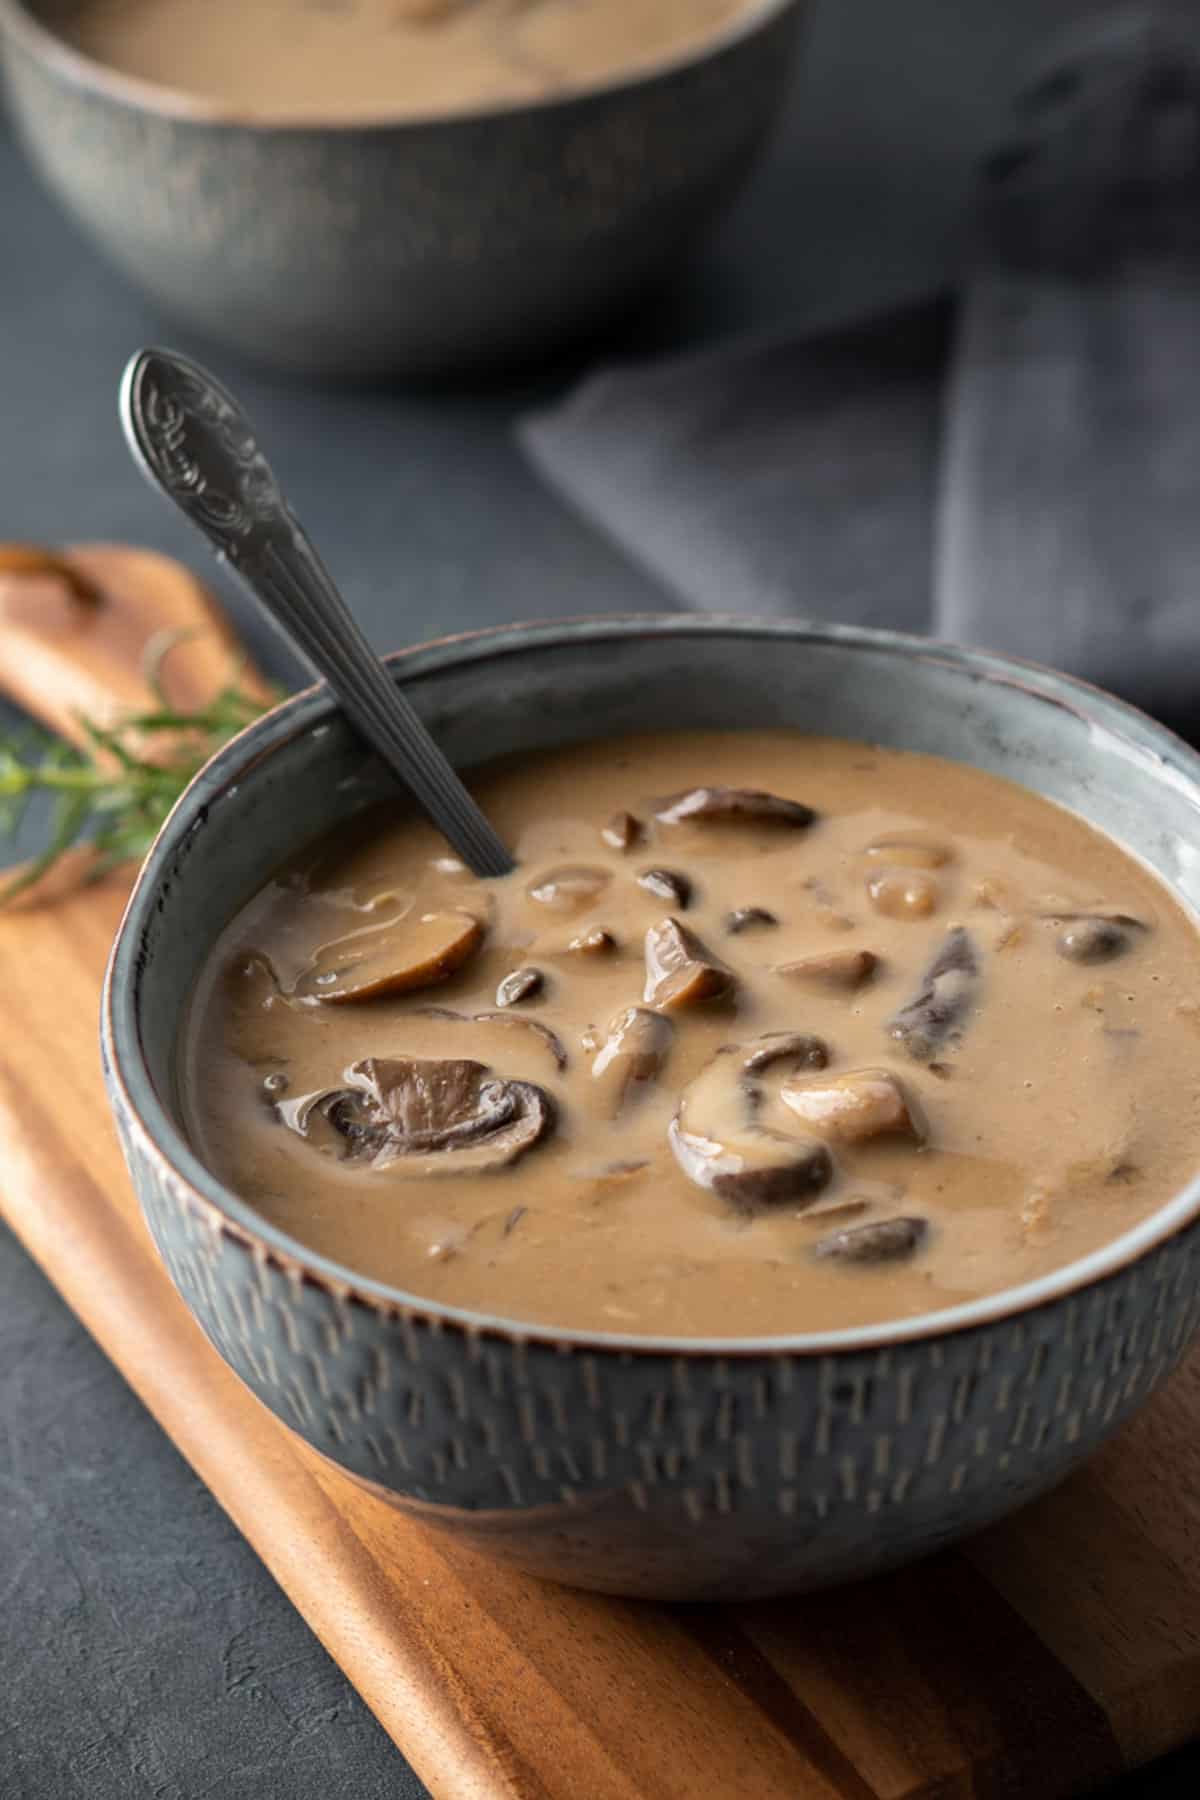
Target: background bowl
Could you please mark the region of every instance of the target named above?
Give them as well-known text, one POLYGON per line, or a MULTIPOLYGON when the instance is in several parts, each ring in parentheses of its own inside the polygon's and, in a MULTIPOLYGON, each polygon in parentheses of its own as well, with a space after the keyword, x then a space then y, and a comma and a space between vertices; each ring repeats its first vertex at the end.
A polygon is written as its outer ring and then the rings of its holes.
POLYGON ((431 373, 542 351, 596 325, 674 267, 747 170, 786 89, 806 0, 758 0, 747 16, 694 52, 565 97, 421 120, 287 126, 246 121, 218 105, 117 75, 68 48, 52 31, 77 0, 0 0, 11 113, 35 163, 58 196, 117 264, 177 318, 212 338, 265 362, 324 374, 431 373))
MULTIPOLYGON (((770 1595, 864 1575, 927 1552, 1007 1512, 1061 1479, 1149 1394, 1180 1355, 1200 1320, 1200 1181, 1108 1247, 1025 1287, 928 1316, 869 1328, 764 1340, 677 1341, 514 1324, 423 1301, 340 1269, 262 1221, 199 1164, 180 1131, 174 1084, 176 1033, 195 978, 221 928, 286 857, 356 808, 395 791, 320 690, 288 702, 218 755, 177 806, 138 880, 110 962, 104 1005, 104 1062, 123 1146, 153 1234, 181 1293, 220 1352, 265 1404, 316 1448, 394 1501, 537 1573, 620 1593, 688 1598, 770 1595)), ((1200 759, 1163 729, 1112 699, 1048 671, 893 633, 673 616, 573 622, 472 634, 398 656, 395 672, 455 762, 653 727, 791 725, 947 755, 1010 776, 1084 814, 1156 868, 1193 910, 1200 901, 1200 759)))

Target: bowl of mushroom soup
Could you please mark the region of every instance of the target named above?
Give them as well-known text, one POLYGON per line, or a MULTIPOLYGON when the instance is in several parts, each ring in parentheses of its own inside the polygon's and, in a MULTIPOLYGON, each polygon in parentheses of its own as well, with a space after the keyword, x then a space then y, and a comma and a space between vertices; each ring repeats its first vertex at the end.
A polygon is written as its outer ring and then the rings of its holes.
MULTIPOLYGON (((124 1147, 151 1231, 177 1286, 214 1345, 271 1411, 350 1475, 404 1510, 537 1574, 612 1592, 685 1598, 781 1594, 868 1575, 967 1534, 1054 1485, 1141 1404, 1182 1353, 1200 1318, 1192 1118, 1172 1091, 1161 1145, 1085 1127, 1089 1083, 1110 1082, 1122 1117, 1131 1083, 1157 1081, 1192 1031, 1200 762, 1162 727, 1070 678, 998 657, 852 628, 672 617, 576 621, 471 634, 397 655, 390 667, 455 762, 466 768, 519 851, 519 871, 483 903, 445 853, 425 844, 415 907, 399 907, 372 860, 389 783, 321 690, 292 698, 216 756, 175 810, 138 880, 110 962, 102 1019, 106 1073, 124 1147), (973 1148, 978 1093, 990 1093, 992 1153, 973 1148), (317 896, 320 944, 299 943, 317 896), (220 1140, 221 1118, 245 1120, 236 1145, 220 1140)), ((418 832, 391 803, 387 831, 418 832)))
POLYGON ((541 356, 619 315, 680 267, 746 175, 787 92, 807 8, 804 0, 543 0, 515 7, 505 0, 357 0, 333 7, 314 0, 126 0, 0 0, 0 73, 15 126, 43 180, 107 256, 175 319, 250 358, 303 373, 358 378, 385 373, 420 377, 541 356))

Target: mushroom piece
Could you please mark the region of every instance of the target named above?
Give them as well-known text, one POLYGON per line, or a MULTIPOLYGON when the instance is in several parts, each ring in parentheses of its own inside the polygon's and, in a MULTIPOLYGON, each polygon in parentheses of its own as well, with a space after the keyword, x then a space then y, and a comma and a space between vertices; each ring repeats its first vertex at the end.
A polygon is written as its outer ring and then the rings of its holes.
POLYGON ((545 985, 545 977, 541 971, 531 966, 526 966, 513 971, 503 978, 498 985, 496 995, 497 1006, 503 1008, 519 1004, 538 995, 545 985))
POLYGON ((608 1117, 615 1117, 661 1073, 671 1049, 676 1029, 669 1018, 642 1006, 631 1006, 611 1020, 606 1038, 594 1060, 591 1073, 602 1095, 608 1117))
POLYGON ((295 987, 292 997, 307 1003, 336 1004, 355 1003, 432 986, 448 978, 468 961, 483 941, 485 927, 470 913, 443 911, 402 918, 392 923, 359 931, 320 947, 295 987))
POLYGON ((640 840, 643 830, 641 823, 633 814, 627 811, 617 811, 601 830, 601 836, 604 842, 612 848, 622 851, 627 851, 640 840))
POLYGON ((886 1136, 897 1136, 917 1140, 923 1135, 915 1123, 912 1108, 898 1080, 886 1070, 869 1069, 801 1079, 794 1076, 785 1081, 780 1091, 780 1099, 818 1137, 848 1145, 886 1136))
POLYGON ((1056 942, 1057 953, 1066 960, 1086 965, 1093 965, 1113 960, 1126 952, 1131 946, 1131 927, 1140 929, 1140 922, 1124 917, 1108 917, 1096 915, 1068 919, 1056 942))
MULTIPOLYGON (((444 1020, 460 1024, 490 1025, 510 1033, 519 1032, 543 1046, 560 1072, 568 1067, 568 1054, 560 1036, 549 1027, 538 1020, 504 1010, 486 1010, 470 1015, 445 1007, 428 1006, 419 1009, 418 1016, 444 1020)), ((481 1049, 476 1032, 472 1047, 481 1049)))
POLYGON ((777 916, 768 910, 759 906, 746 906, 735 909, 727 914, 724 922, 726 931, 732 935, 738 935, 749 930, 765 929, 777 926, 779 922, 777 916))
POLYGON ((561 929, 540 934, 528 948, 528 953, 540 962, 558 963, 565 960, 574 970, 591 965, 602 966, 619 951, 620 947, 616 934, 606 926, 596 923, 584 922, 574 929, 565 932, 561 929))
POLYGON ((683 910, 687 909, 692 893, 692 884, 688 876, 680 872, 669 869, 655 867, 642 871, 637 878, 638 886, 656 898, 665 900, 683 910))
POLYGON ((818 816, 812 809, 801 803, 756 790, 712 786, 694 788, 657 800, 654 804, 654 813, 659 822, 668 825, 691 823, 724 823, 777 826, 804 829, 812 825, 818 816))
POLYGON ((283 1123, 319 1146, 338 1149, 342 1159, 408 1176, 420 1176, 492 1171, 511 1164, 546 1136, 554 1122, 554 1106, 546 1092, 532 1083, 501 1079, 483 1064, 467 1059, 365 1058, 345 1071, 346 1086, 278 1105, 283 1123))
POLYGON ((756 1075, 781 1064, 789 1064, 794 1067, 818 1070, 826 1068, 829 1061, 829 1049, 824 1040, 814 1035, 788 1032, 776 1032, 763 1035, 748 1046, 742 1064, 742 1073, 756 1075))
POLYGON ((781 1205, 804 1207, 828 1185, 835 1169, 827 1146, 812 1138, 791 1134, 762 1121, 763 1089, 746 1075, 735 1056, 720 1052, 683 1092, 668 1134, 670 1147, 684 1174, 694 1183, 717 1194, 746 1215, 765 1207, 781 1205))
POLYGON ((886 867, 869 875, 866 885, 869 900, 874 910, 884 917, 903 920, 928 918, 937 908, 941 896, 936 876, 924 868, 886 867))
POLYGON ((647 930, 645 941, 646 980, 643 998, 647 1005, 671 1010, 725 995, 734 985, 734 973, 701 943, 698 937, 672 916, 647 930))
POLYGON ((928 1231, 927 1221, 920 1217, 898 1216, 836 1231, 821 1239, 812 1248, 812 1255, 817 1258, 858 1264, 891 1262, 913 1254, 924 1240, 928 1231))
POLYGON ((617 940, 613 933, 605 927, 589 927, 566 944, 566 952, 577 955, 606 956, 617 950, 617 940))
POLYGON ((865 984, 879 967, 880 958, 870 950, 846 950, 817 953, 774 966, 774 973, 817 986, 834 989, 853 990, 865 984))
POLYGON ((888 1026, 889 1036, 903 1045, 913 1060, 926 1063, 941 1057, 960 1038, 963 1024, 976 992, 981 967, 975 946, 965 929, 957 926, 949 932, 925 972, 918 992, 894 1015, 888 1026))
POLYGON ((549 910, 564 913, 576 912, 591 904, 611 881, 610 872, 601 868, 577 866, 565 866, 553 869, 533 879, 525 889, 529 898, 549 910))

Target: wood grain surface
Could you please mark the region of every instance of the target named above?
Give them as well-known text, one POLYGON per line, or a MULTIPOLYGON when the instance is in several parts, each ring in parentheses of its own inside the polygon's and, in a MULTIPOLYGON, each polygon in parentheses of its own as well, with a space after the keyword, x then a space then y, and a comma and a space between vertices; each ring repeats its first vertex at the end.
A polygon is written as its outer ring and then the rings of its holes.
MULTIPOLYGON (((251 1542, 439 1800, 902 1800, 963 1795, 1041 1800, 1081 1792, 1200 1733, 1200 1356, 1194 1355, 1136 1421, 1062 1489, 968 1544, 896 1575, 828 1594, 743 1606, 672 1608, 572 1593, 520 1577, 415 1524, 351 1483, 282 1428, 223 1365, 173 1291, 140 1220, 110 1122, 98 1061, 96 1022, 102 969, 126 890, 116 878, 43 906, 0 915, 0 1208, 30 1250, 251 1542)), ((8 661, 0 627, 0 685, 8 661)))

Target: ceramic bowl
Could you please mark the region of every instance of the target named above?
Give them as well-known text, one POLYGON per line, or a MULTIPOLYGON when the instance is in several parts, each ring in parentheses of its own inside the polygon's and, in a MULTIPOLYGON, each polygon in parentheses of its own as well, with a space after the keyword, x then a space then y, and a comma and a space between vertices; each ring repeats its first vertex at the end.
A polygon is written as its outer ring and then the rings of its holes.
POLYGON ((358 376, 378 373, 431 374, 543 352, 597 325, 675 267, 745 173, 786 91, 807 0, 757 0, 742 19, 697 49, 641 72, 559 97, 455 115, 354 124, 268 124, 238 117, 227 108, 118 75, 67 47, 53 29, 77 0, 0 0, 10 109, 20 134, 49 186, 112 259, 178 321, 255 359, 309 373, 358 376))
MULTIPOLYGON (((698 1598, 769 1595, 863 1576, 957 1539, 1057 1483, 1140 1404, 1178 1359, 1200 1320, 1200 1181, 1106 1248, 1029 1285, 932 1315, 852 1330, 744 1341, 677 1341, 534 1326, 428 1303, 335 1266, 272 1227, 200 1165, 181 1130, 174 1085, 176 1035, 193 983, 219 931, 284 859, 361 805, 394 791, 320 689, 288 701, 221 752, 179 802, 138 879, 112 955, 104 998, 103 1056, 120 1135, 149 1225, 178 1289, 218 1350, 268 1408, 322 1453, 396 1504, 538 1574, 622 1594, 698 1598)), ((788 725, 936 753, 1012 777, 1091 820, 1156 869, 1189 907, 1200 905, 1200 759, 1166 731, 1113 699, 1047 671, 910 637, 855 629, 673 616, 516 627, 448 640, 395 656, 393 671, 456 763, 648 728, 788 725)))

